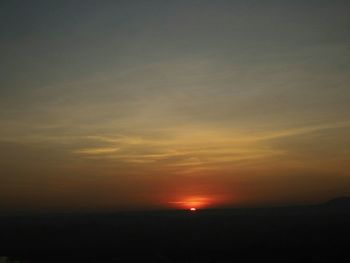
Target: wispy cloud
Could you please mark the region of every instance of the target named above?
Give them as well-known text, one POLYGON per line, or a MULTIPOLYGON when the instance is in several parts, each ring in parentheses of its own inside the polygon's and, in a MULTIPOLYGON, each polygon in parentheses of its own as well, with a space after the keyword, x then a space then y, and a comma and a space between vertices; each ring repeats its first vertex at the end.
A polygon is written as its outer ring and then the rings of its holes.
POLYGON ((118 148, 84 148, 86 149, 82 149, 74 151, 74 153, 78 154, 87 155, 102 155, 114 153, 118 151, 120 149, 118 148))

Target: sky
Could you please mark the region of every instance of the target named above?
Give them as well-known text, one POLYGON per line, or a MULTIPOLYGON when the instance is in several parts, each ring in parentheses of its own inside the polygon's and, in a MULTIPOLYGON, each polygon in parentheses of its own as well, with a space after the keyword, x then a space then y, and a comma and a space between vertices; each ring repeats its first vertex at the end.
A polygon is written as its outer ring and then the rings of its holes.
POLYGON ((0 210, 99 210, 210 208, 319 203, 334 197, 350 195, 350 2, 346 0, 279 0, 153 1, 33 1, 4 0, 0 4, 0 210))

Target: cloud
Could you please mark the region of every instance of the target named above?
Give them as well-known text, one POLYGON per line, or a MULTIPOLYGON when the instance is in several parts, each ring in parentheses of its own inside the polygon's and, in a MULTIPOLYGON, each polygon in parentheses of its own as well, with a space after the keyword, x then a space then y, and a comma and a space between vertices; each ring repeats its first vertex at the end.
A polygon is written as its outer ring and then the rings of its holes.
POLYGON ((87 155, 102 155, 114 153, 118 151, 120 149, 118 148, 84 148, 86 149, 82 149, 74 151, 74 153, 78 154, 87 155))

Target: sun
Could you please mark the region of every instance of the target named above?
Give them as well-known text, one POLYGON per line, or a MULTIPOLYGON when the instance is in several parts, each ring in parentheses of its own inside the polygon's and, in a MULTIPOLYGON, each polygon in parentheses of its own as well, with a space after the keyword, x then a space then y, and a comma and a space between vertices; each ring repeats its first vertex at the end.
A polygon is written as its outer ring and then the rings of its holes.
POLYGON ((197 197, 189 197, 178 200, 180 201, 175 201, 167 202, 173 205, 178 209, 183 209, 191 211, 198 211, 198 209, 204 209, 209 206, 208 205, 212 203, 212 199, 208 197, 201 197, 195 196, 197 197))

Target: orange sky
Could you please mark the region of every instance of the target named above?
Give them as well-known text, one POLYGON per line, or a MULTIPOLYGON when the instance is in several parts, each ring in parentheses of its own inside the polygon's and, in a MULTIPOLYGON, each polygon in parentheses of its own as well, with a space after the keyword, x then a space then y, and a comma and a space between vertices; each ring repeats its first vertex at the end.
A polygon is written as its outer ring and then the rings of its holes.
POLYGON ((1 57, 4 70, 0 82, 0 210, 99 210, 144 209, 210 208, 322 202, 330 198, 350 194, 350 107, 349 4, 344 1, 332 1, 321 4, 282 0, 272 3, 239 1, 233 1, 159 1, 142 1, 134 5, 117 1, 91 5, 83 1, 52 3, 25 3, 19 8, 16 3, 5 3, 0 9, 7 28, 0 28, 1 57))

